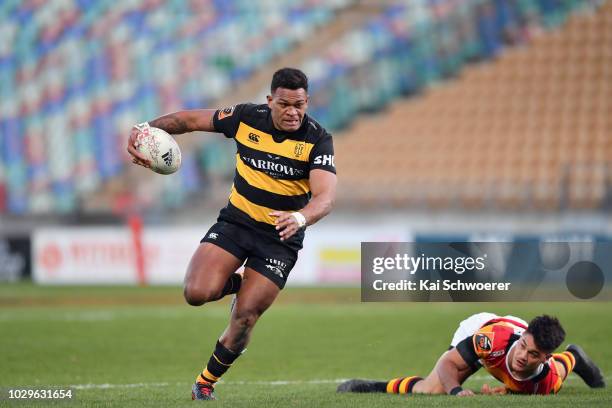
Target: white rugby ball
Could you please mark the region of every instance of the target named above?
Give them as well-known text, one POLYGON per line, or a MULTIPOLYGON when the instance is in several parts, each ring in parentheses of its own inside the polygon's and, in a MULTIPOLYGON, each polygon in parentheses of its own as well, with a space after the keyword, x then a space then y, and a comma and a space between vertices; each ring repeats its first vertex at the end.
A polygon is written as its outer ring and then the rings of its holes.
POLYGON ((181 162, 181 152, 177 143, 173 137, 164 130, 154 127, 149 127, 148 131, 143 132, 139 135, 138 140, 137 149, 151 162, 151 170, 157 173, 166 175, 174 173, 180 168, 181 162))

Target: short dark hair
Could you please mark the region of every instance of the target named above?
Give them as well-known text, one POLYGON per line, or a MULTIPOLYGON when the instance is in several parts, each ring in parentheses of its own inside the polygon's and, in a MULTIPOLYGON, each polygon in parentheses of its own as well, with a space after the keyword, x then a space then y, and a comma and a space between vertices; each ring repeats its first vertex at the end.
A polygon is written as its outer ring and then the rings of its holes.
POLYGON ((273 93, 279 87, 288 89, 295 90, 302 88, 307 92, 308 90, 308 79, 306 75, 302 71, 298 69, 285 67, 276 71, 273 75, 271 85, 271 92, 273 93))
POLYGON ((533 336, 535 344, 541 351, 548 353, 552 352, 562 344, 565 338, 565 332, 558 319, 548 315, 541 315, 543 316, 538 316, 531 320, 526 331, 533 336))

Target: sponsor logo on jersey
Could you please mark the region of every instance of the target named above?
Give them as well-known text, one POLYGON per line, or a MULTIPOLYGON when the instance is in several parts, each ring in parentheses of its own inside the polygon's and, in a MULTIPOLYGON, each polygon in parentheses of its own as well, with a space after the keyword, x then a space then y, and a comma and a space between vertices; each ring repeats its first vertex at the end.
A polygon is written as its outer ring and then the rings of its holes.
POLYGON ((314 162, 315 165, 330 166, 335 167, 334 159, 334 155, 320 155, 315 157, 314 162))
POLYGON ((219 110, 218 115, 218 120, 221 120, 228 117, 232 116, 234 112, 235 106, 231 106, 229 107, 222 109, 224 110, 219 110))
POLYGON ((208 234, 208 238, 211 239, 216 239, 218 238, 218 234, 213 232, 212 232, 208 234))
POLYGON ((475 345, 478 351, 483 352, 487 352, 491 351, 492 347, 492 342, 490 338, 486 335, 484 334, 477 334, 475 337, 475 345))
POLYGON ((295 157, 298 158, 303 154, 305 148, 305 144, 303 143, 296 143, 294 150, 295 157))
POLYGON ((304 172, 303 170, 294 168, 282 163, 269 161, 270 160, 256 159, 250 158, 245 156, 241 156, 244 162, 259 170, 262 170, 268 174, 274 177, 278 177, 282 175, 291 176, 302 176, 304 172))
POLYGON ((260 140, 260 136, 252 132, 248 134, 248 138, 250 142, 252 142, 256 144, 258 144, 260 140))

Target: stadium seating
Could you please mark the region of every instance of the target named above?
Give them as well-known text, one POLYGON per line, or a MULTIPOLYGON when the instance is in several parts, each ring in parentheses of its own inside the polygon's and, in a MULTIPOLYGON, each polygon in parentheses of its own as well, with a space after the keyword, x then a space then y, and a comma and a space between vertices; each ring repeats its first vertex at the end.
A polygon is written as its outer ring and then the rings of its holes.
MULTIPOLYGON (((597 208, 609 198, 610 170, 609 113, 610 88, 600 85, 610 66, 610 1, 595 16, 577 19, 559 32, 540 34, 565 22, 570 13, 593 9, 601 0, 548 0, 526 1, 494 0, 415 0, 393 3, 365 24, 354 27, 302 65, 311 78, 311 113, 331 130, 350 129, 336 134, 338 162, 342 179, 339 204, 480 208, 597 208), (353 120, 362 112, 382 112, 381 116, 353 120), (387 107, 403 95, 425 95, 387 107), (462 73, 467 62, 483 61, 482 65, 462 73), (533 41, 533 48, 509 48, 533 41)), ((6 0, 0 8, 0 80, 0 211, 15 215, 31 213, 69 213, 82 208, 82 200, 104 185, 113 197, 102 209, 120 211, 129 207, 180 207, 192 193, 203 190, 210 176, 228 177, 233 172, 229 143, 205 139, 200 149, 184 149, 184 168, 173 178, 157 178, 127 195, 122 183, 128 159, 124 149, 127 128, 136 122, 178 109, 208 106, 269 61, 282 54, 326 24, 333 24, 335 12, 355 4, 357 0, 176 1, 136 0, 124 2, 77 0, 47 2, 6 0)))
MULTIPOLYGON (((562 30, 534 35, 529 46, 512 49, 498 56, 495 61, 470 68, 448 84, 428 90, 421 98, 399 102, 381 114, 360 120, 345 133, 336 138, 337 162, 344 178, 339 188, 343 203, 360 203, 373 206, 518 210, 597 209, 609 204, 612 182, 611 89, 612 67, 612 5, 610 1, 595 13, 574 17, 562 30)), ((560 16, 549 19, 557 23, 560 16)))
MULTIPOLYGON (((36 1, 7 1, 0 2, 0 148, 0 210, 15 214, 38 213, 68 213, 79 208, 81 197, 90 193, 121 173, 128 162, 124 144, 131 124, 174 110, 206 106, 264 63, 306 37, 319 26, 331 20, 336 9, 346 6, 347 0, 324 1, 310 0, 256 1, 238 0, 178 1, 138 0, 121 2, 80 0, 36 1)), ((180 183, 172 182, 167 188, 180 189, 180 194, 165 194, 164 197, 181 197, 198 188, 198 159, 186 151, 186 164, 196 167, 181 173, 180 183)))
POLYGON ((499 55, 507 46, 527 43, 537 33, 548 28, 553 28, 564 22, 571 12, 582 8, 590 2, 579 1, 538 1, 530 2, 498 0, 494 1, 438 1, 432 2, 420 0, 395 4, 363 26, 347 33, 320 55, 304 64, 306 71, 310 73, 313 84, 311 110, 328 128, 337 129, 349 123, 357 112, 381 110, 387 103, 401 95, 412 94, 442 80, 455 77, 466 63, 491 59, 499 55))

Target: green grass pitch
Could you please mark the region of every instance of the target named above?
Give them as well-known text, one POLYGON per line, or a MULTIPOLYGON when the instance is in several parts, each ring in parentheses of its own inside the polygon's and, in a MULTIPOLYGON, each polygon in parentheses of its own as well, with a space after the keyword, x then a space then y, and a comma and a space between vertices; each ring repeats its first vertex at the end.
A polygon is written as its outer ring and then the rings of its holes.
MULTIPOLYGON (((528 319, 539 313, 556 314, 568 332, 567 341, 581 344, 600 365, 610 382, 612 370, 612 303, 517 303, 511 304, 407 303, 365 304, 359 302, 359 290, 355 288, 288 289, 282 292, 278 300, 259 322, 247 351, 217 386, 217 407, 402 407, 409 405, 422 407, 471 406, 612 406, 612 390, 589 390, 578 377, 572 375, 559 395, 544 397, 518 396, 478 396, 468 400, 445 396, 351 395, 334 393, 338 380, 357 377, 387 379, 403 375, 426 375, 439 355, 445 350, 459 321, 472 313, 483 311, 517 315, 528 319)), ((190 396, 191 384, 207 360, 216 340, 227 323, 229 299, 197 308, 184 305, 179 287, 39 287, 29 284, 2 284, 0 291, 0 406, 174 407, 193 406, 190 396), (74 386, 75 400, 59 402, 8 401, 6 388, 42 388, 74 386)), ((485 382, 496 384, 482 370, 465 385, 477 390, 485 382)))

